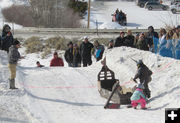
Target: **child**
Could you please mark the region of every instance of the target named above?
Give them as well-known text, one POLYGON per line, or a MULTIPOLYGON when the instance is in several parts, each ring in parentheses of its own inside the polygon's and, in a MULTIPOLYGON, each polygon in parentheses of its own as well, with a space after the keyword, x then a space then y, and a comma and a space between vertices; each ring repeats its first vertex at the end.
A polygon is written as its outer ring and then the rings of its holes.
POLYGON ((147 109, 146 106, 146 98, 144 94, 143 95, 143 90, 144 86, 140 83, 141 84, 138 84, 137 88, 134 92, 130 99, 131 99, 131 104, 134 109, 136 109, 136 108, 139 102, 141 105, 141 109, 147 109))

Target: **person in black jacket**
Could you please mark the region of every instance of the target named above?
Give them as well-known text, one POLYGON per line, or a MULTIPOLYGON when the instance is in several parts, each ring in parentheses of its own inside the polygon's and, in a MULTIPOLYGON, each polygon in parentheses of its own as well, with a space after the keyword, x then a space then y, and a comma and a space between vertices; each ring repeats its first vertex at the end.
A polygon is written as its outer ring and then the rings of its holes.
POLYGON ((1 39, 2 37, 1 42, 1 49, 6 51, 9 52, 9 49, 13 43, 13 39, 14 41, 13 36, 14 35, 12 35, 10 26, 6 24, 6 26, 5 24, 2 31, 2 35, 1 39))
POLYGON ((73 47, 73 67, 81 67, 81 57, 79 49, 77 44, 74 44, 73 47))
POLYGON ((68 48, 65 52, 65 56, 64 54, 65 59, 68 64, 69 67, 73 67, 73 43, 71 42, 68 43, 68 48))
POLYGON ((152 78, 151 79, 152 71, 142 62, 144 61, 140 60, 137 62, 137 72, 134 78, 132 79, 137 83, 136 79, 139 78, 140 80, 140 84, 141 82, 144 86, 144 90, 143 90, 146 97, 149 98, 150 98, 151 95, 149 94, 151 93, 149 89, 148 84, 151 80, 152 78))
POLYGON ((125 36, 124 38, 125 33, 122 31, 121 33, 120 31, 120 36, 115 39, 115 43, 114 47, 117 47, 124 46, 125 36))
POLYGON ((86 36, 85 35, 83 43, 80 45, 80 49, 81 59, 83 63, 83 67, 87 67, 85 66, 90 65, 92 64, 91 55, 91 51, 93 48, 94 47, 93 44, 88 41, 88 37, 86 36))
POLYGON ((135 38, 132 34, 131 30, 128 30, 127 32, 127 36, 125 37, 125 41, 124 42, 125 46, 130 47, 134 47, 134 40, 135 38))
POLYGON ((157 32, 155 32, 153 26, 149 26, 148 29, 147 36, 146 36, 148 41, 147 44, 148 42, 149 51, 154 52, 153 39, 154 38, 158 39, 158 37, 159 37, 157 32))

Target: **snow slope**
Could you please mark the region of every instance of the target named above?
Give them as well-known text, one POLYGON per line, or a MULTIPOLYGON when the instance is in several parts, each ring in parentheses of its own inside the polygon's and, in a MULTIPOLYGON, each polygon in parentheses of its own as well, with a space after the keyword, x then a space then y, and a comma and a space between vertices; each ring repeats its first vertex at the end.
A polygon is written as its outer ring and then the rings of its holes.
MULTIPOLYGON (((107 58, 107 66, 115 72, 116 78, 120 80, 121 84, 125 84, 130 78, 134 76, 136 69, 136 63, 130 59, 132 58, 137 59, 142 59, 147 66, 151 68, 154 73, 152 77, 152 81, 150 84, 150 88, 152 92, 152 96, 151 101, 148 105, 152 108, 146 111, 142 110, 127 109, 123 106, 117 110, 106 110, 102 108, 106 100, 101 98, 97 90, 97 75, 101 68, 100 62, 94 62, 92 66, 84 68, 54 67, 52 68, 48 67, 50 59, 50 57, 43 61, 47 67, 43 68, 36 68, 33 62, 26 59, 20 61, 17 74, 16 85, 21 89, 14 91, 8 90, 8 85, 7 80, 9 73, 6 64, 7 60, 6 53, 0 51, 0 70, 1 74, 0 81, 0 96, 5 100, 0 100, 0 104, 4 103, 4 109, 6 109, 13 103, 14 108, 7 110, 0 109, 4 111, 3 114, 8 114, 6 118, 5 118, 0 115, 0 121, 15 122, 19 122, 16 120, 20 117, 20 122, 57 123, 65 123, 69 122, 80 123, 111 123, 115 123, 119 122, 124 123, 145 123, 143 122, 150 123, 158 121, 158 123, 164 123, 165 114, 164 112, 166 107, 180 107, 180 92, 179 75, 180 71, 178 70, 180 62, 174 59, 159 57, 152 53, 131 48, 123 47, 119 48, 115 48, 111 50, 106 50, 105 55, 107 58), (17 101, 14 103, 10 100, 14 99, 17 101), (162 65, 159 67, 156 65, 162 65), (16 116, 14 112, 16 112, 16 116)), ((32 55, 27 55, 28 59, 38 59, 37 55, 30 54, 32 55)), ((125 86, 134 86, 134 83, 130 83, 125 86)))

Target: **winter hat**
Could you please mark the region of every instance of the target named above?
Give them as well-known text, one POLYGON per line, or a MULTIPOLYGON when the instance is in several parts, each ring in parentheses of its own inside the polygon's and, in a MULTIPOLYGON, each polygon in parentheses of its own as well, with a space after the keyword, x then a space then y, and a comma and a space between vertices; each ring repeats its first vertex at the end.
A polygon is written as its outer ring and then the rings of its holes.
POLYGON ((73 47, 77 47, 78 46, 75 42, 75 44, 73 44, 73 47))
POLYGON ((113 43, 115 41, 112 39, 108 41, 111 42, 113 43))
POLYGON ((21 43, 16 39, 15 39, 13 43, 13 45, 17 45, 21 43))
POLYGON ((125 34, 125 32, 123 31, 121 31, 120 34, 125 34))
POLYGON ((57 51, 56 53, 55 51, 53 55, 58 55, 57 51))
POLYGON ((137 88, 144 89, 144 85, 140 83, 137 85, 137 88))
POLYGON ((180 25, 178 25, 177 28, 178 30, 180 27, 180 25))
POLYGON ((73 45, 72 41, 70 41, 67 45, 67 46, 72 45, 73 45))
POLYGON ((137 65, 138 67, 142 65, 143 63, 142 59, 141 61, 140 59, 138 62, 137 60, 137 65))
POLYGON ((89 38, 88 37, 88 36, 84 36, 84 40, 89 38))

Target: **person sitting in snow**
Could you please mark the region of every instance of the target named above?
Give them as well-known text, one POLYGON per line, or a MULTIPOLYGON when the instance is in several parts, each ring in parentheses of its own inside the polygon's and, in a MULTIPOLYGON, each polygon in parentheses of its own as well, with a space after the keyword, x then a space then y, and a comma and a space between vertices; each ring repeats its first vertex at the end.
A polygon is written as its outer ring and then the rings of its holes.
POLYGON ((43 64, 42 66, 38 60, 36 63, 37 67, 41 67, 40 68, 45 66, 43 64))
POLYGON ((144 93, 147 98, 150 98, 150 91, 148 85, 148 83, 151 81, 152 77, 151 79, 152 71, 142 62, 144 61, 140 60, 137 62, 137 72, 134 78, 132 79, 137 83, 136 79, 139 78, 140 79, 140 83, 144 85, 144 90, 143 88, 144 93))
POLYGON ((136 109, 138 105, 139 102, 141 106, 141 109, 147 109, 146 106, 146 98, 144 94, 143 95, 143 91, 144 87, 143 84, 140 83, 140 85, 139 83, 136 89, 130 99, 131 99, 131 104, 134 109, 136 109))
POLYGON ((58 53, 56 52, 54 52, 53 56, 54 54, 54 58, 51 60, 50 65, 51 67, 58 66, 64 66, 64 64, 63 59, 58 57, 58 53))

